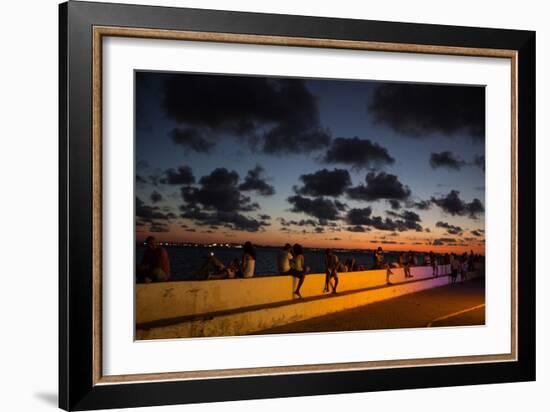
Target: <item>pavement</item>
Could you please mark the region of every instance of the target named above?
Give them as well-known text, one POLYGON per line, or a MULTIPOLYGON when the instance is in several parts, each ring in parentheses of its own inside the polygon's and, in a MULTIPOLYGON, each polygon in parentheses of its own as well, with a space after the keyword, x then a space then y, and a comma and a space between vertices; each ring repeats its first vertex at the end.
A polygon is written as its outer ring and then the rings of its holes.
POLYGON ((443 286, 418 292, 340 312, 261 331, 253 334, 298 333, 383 329, 455 326, 485 325, 485 278, 479 278, 467 282, 443 286))

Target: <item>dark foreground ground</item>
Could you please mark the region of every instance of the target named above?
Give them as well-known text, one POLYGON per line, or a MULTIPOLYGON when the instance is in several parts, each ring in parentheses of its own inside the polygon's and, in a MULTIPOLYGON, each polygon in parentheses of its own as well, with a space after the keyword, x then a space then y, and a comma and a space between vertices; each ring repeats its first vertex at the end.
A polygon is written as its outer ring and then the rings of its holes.
POLYGON ((427 327, 481 325, 485 325, 485 279, 481 278, 460 284, 448 285, 415 293, 341 312, 261 331, 253 334, 298 333, 360 330, 427 327))

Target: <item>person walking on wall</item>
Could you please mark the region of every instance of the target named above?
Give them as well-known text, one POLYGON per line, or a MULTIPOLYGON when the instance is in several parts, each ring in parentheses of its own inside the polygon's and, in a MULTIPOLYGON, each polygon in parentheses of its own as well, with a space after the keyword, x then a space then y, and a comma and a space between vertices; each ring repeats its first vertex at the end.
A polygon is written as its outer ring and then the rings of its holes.
POLYGON ((298 278, 298 282, 294 295, 298 296, 298 298, 302 298, 300 291, 305 279, 306 274, 309 272, 309 268, 305 266, 305 262, 303 249, 300 244, 295 244, 293 247, 293 259, 291 262, 291 275, 298 278))
POLYGON ((330 249, 326 249, 325 254, 325 269, 326 273, 325 284, 323 291, 323 293, 329 293, 329 285, 332 286, 332 293, 334 294, 338 293, 336 291, 339 281, 337 271, 339 263, 339 260, 336 254, 333 253, 330 249), (334 278, 334 286, 329 282, 334 278))

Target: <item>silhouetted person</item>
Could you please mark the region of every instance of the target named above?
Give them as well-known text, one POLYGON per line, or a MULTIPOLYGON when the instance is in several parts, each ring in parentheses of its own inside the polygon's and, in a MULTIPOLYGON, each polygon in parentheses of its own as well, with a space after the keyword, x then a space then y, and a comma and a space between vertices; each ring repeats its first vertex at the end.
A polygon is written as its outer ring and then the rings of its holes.
POLYGON ((409 265, 412 266, 417 266, 417 257, 415 253, 416 252, 410 251, 409 254, 409 265))
POLYGON ((298 278, 298 284, 294 293, 296 295, 301 298, 300 290, 303 284, 305 277, 309 270, 309 268, 305 266, 305 262, 303 249, 300 244, 295 244, 293 247, 293 259, 291 262, 291 275, 298 278))
POLYGON ((389 276, 394 274, 393 273, 390 269, 390 265, 385 261, 384 253, 381 247, 378 247, 377 251, 376 249, 375 255, 376 267, 379 269, 386 269, 386 281, 387 285, 392 283, 389 281, 389 276))
POLYGON ((242 277, 241 270, 238 259, 234 259, 230 264, 226 266, 225 264, 214 255, 211 251, 205 259, 204 263, 198 271, 198 275, 201 279, 210 280, 216 280, 229 278, 242 277))
POLYGON ((457 278, 461 265, 459 258, 453 253, 451 256, 451 282, 452 284, 456 283, 457 278))
POLYGON ((288 242, 280 252, 279 252, 277 260, 278 272, 281 274, 290 274, 291 268, 291 262, 293 258, 292 253, 292 246, 288 242))
POLYGON ((167 281, 170 276, 170 263, 168 254, 166 250, 158 244, 156 240, 153 236, 150 236, 145 239, 146 247, 141 262, 138 266, 137 273, 138 282, 143 283, 147 283, 163 281, 167 281))
POLYGON ((326 249, 325 254, 325 269, 326 273, 325 284, 323 291, 325 293, 329 291, 329 285, 332 286, 332 294, 338 293, 336 291, 339 279, 338 280, 337 268, 338 270, 339 261, 338 257, 330 249, 326 249), (329 282, 334 278, 334 286, 329 282))
POLYGON ((401 252, 399 258, 399 262, 400 264, 403 268, 405 278, 413 277, 410 273, 410 258, 408 254, 403 252, 401 252))
POLYGON ((438 275, 438 264, 437 257, 432 250, 431 250, 429 254, 432 268, 432 273, 433 277, 437 277, 438 275))
POLYGON ((251 242, 246 242, 243 246, 243 254, 241 268, 243 278, 250 278, 254 276, 256 258, 256 254, 251 242))

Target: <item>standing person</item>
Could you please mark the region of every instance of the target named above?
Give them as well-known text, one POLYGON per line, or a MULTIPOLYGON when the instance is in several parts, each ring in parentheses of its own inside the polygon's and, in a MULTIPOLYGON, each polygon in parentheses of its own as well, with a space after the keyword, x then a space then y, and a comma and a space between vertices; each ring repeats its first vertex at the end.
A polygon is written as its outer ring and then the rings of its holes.
POLYGON ((163 281, 167 281, 170 276, 170 263, 168 254, 165 248, 161 247, 157 242, 155 237, 150 236, 145 239, 146 247, 140 264, 137 268, 137 279, 138 283, 147 283, 163 281))
POLYGON ((378 247, 378 248, 375 253, 375 257, 376 265, 377 268, 381 269, 385 268, 386 270, 386 283, 388 284, 392 284, 389 280, 389 276, 394 274, 393 273, 390 269, 390 265, 386 262, 384 257, 384 253, 381 247, 378 247))
POLYGON ((291 270, 291 262, 293 258, 292 253, 292 246, 287 243, 284 247, 279 253, 277 262, 278 272, 281 274, 289 274, 291 270))
POLYGON ((464 252, 461 270, 461 283, 466 280, 467 280, 467 273, 469 269, 469 259, 467 254, 465 253, 464 252))
POLYGON ((302 298, 300 291, 301 288, 305 279, 305 277, 309 270, 309 268, 305 266, 305 262, 303 249, 300 244, 295 244, 293 247, 293 259, 291 262, 291 275, 299 279, 298 284, 294 293, 296 295, 300 298, 302 298))
POLYGON ((432 273, 433 277, 438 277, 438 260, 436 255, 431 250, 429 254, 432 268, 432 273))
POLYGON ((325 254, 325 269, 326 273, 325 284, 323 291, 323 293, 329 292, 329 287, 331 279, 334 278, 334 284, 332 287, 332 294, 337 294, 336 289, 339 281, 337 271, 339 263, 339 260, 336 254, 333 253, 330 249, 326 249, 325 254))
POLYGON ((410 259, 407 253, 403 252, 401 252, 399 258, 399 262, 401 266, 403 269, 405 278, 413 277, 410 273, 410 259))
POLYGON ((417 260, 415 252, 411 251, 409 251, 409 267, 413 266, 413 267, 417 265, 417 260))
POLYGON ((423 257, 424 262, 424 266, 431 266, 431 262, 430 255, 429 253, 425 253, 423 257))
POLYGON ((456 281, 460 267, 461 266, 460 261, 457 256, 454 253, 450 256, 452 256, 451 261, 451 282, 452 284, 456 283, 456 281))
POLYGON ((443 261, 444 269, 443 268, 444 273, 443 274, 445 275, 449 275, 449 271, 448 273, 450 262, 451 262, 449 253, 445 253, 443 257, 443 261))
POLYGON ((254 249, 252 243, 247 241, 243 246, 243 255, 242 259, 241 268, 242 274, 244 278, 250 278, 254 276, 255 264, 256 258, 256 254, 254 249))

